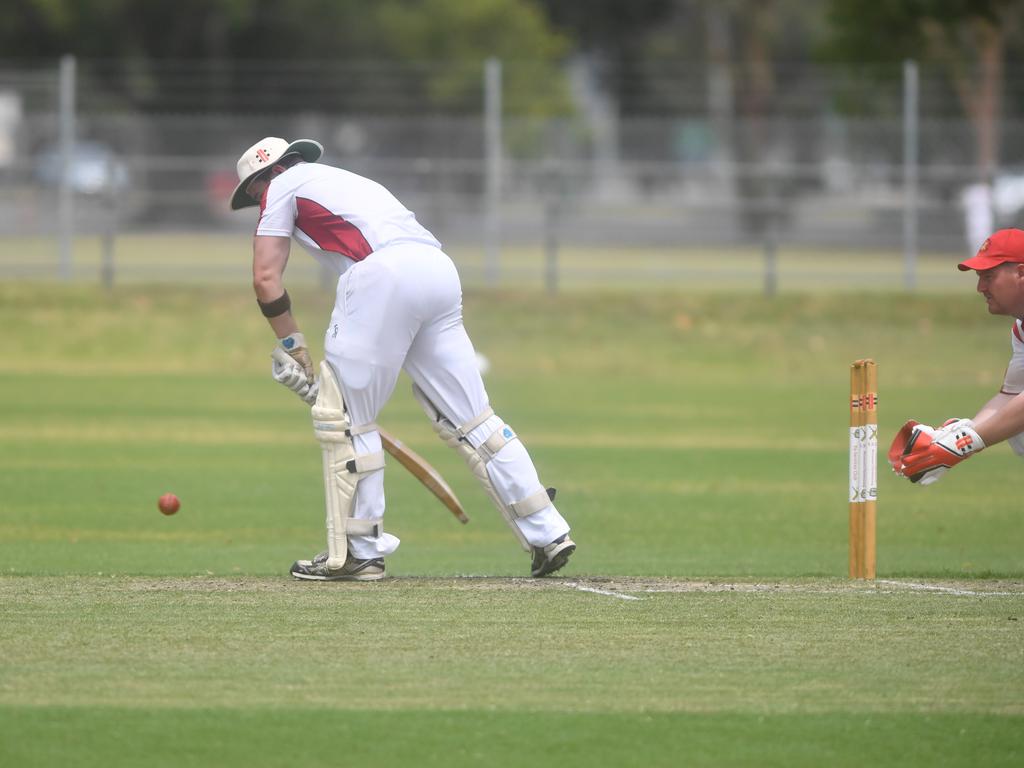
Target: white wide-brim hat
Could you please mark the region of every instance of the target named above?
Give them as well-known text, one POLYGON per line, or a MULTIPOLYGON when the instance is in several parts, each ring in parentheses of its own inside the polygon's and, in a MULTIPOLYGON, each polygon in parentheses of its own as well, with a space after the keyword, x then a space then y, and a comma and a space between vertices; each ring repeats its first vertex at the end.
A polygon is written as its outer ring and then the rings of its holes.
POLYGON ((230 206, 232 210, 238 210, 242 208, 257 205, 256 201, 246 194, 245 189, 254 176, 268 169, 286 155, 299 154, 305 162, 315 162, 323 155, 323 147, 319 142, 309 139, 302 139, 289 142, 281 138, 267 137, 258 142, 244 152, 236 164, 239 181, 231 197, 230 206))

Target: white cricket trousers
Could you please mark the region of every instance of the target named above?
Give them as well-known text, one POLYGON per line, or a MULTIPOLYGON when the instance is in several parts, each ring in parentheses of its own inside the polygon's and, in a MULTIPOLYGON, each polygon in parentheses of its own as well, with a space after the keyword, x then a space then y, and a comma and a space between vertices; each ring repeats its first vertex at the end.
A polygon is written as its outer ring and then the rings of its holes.
MULTIPOLYGON (((325 339, 325 356, 336 372, 353 427, 374 423, 394 389, 403 368, 441 413, 456 426, 468 423, 488 407, 488 398, 478 367, 474 348, 463 325, 461 284, 453 261, 437 247, 411 242, 386 246, 349 268, 338 280, 336 301, 325 339)), ((541 487, 534 464, 521 440, 512 440, 486 465, 492 484, 505 503, 520 501, 541 487)), ((530 545, 543 546, 569 531, 568 525, 553 504, 533 515, 515 520, 530 545)), ((383 469, 364 475, 357 486, 352 516, 361 519, 383 518, 385 507, 383 469)), ((399 538, 385 532, 379 537, 349 536, 349 549, 355 557, 363 559, 391 554, 399 545, 399 538)), ((382 451, 380 434, 375 430, 353 437, 357 456, 382 451)), ((493 415, 466 436, 476 448, 505 422, 493 415)))

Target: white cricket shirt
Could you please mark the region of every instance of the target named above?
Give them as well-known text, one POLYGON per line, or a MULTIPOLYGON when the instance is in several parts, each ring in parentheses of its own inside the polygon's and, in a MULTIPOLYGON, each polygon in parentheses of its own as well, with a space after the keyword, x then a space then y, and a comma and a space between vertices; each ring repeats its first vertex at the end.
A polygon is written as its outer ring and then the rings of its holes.
POLYGON ((1001 392, 1005 394, 1016 395, 1024 391, 1024 327, 1021 319, 1016 319, 1012 328, 1011 337, 1012 355, 1007 367, 1001 392))
POLYGON ((440 242, 416 220, 415 215, 379 183, 342 169, 316 163, 299 163, 273 179, 261 200, 256 235, 292 237, 320 262, 340 274, 375 251, 397 243, 414 242, 440 248, 440 242))

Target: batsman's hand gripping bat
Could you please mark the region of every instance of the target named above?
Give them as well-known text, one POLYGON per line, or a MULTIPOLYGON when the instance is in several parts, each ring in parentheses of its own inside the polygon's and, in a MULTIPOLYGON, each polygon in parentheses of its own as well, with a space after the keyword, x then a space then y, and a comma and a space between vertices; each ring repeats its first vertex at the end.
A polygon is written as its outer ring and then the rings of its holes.
MULTIPOLYGON (((461 504, 450 487, 435 468, 401 441, 386 431, 378 427, 384 449, 429 490, 461 523, 466 524, 469 520, 461 504)), ((310 385, 301 367, 281 347, 276 347, 271 355, 273 362, 272 374, 275 380, 287 387, 300 396, 308 405, 312 405, 316 397, 317 381, 310 385)))

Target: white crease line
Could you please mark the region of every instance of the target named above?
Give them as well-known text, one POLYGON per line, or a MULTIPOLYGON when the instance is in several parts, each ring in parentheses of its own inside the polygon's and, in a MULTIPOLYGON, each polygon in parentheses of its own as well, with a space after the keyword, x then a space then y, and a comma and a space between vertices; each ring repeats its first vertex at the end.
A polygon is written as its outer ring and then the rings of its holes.
POLYGON ((579 591, 581 591, 614 597, 626 600, 642 600, 642 598, 636 596, 619 593, 612 591, 583 586, 577 583, 571 582, 567 584, 579 591))
POLYGON ((1019 596, 1023 593, 1009 592, 986 592, 967 590, 963 590, 935 585, 922 584, 910 582, 904 582, 888 580, 877 580, 877 583, 908 588, 914 590, 934 591, 963 596, 1019 596))

